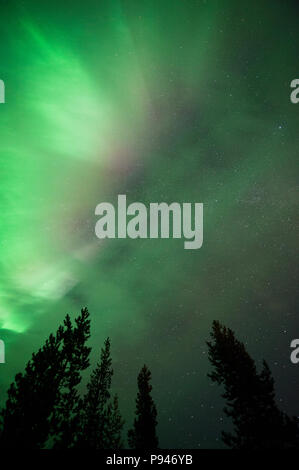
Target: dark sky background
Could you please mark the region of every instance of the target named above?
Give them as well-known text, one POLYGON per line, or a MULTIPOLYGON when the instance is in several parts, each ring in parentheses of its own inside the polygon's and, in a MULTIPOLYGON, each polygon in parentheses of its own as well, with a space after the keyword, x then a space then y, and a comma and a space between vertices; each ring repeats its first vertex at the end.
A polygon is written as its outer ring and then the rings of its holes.
POLYGON ((43 1, 1 1, 0 76, 6 84, 6 103, 0 106, 0 337, 6 344, 6 365, 0 365, 0 400, 3 404, 8 385, 30 357, 69 312, 75 317, 84 305, 91 311, 93 364, 105 337, 111 336, 115 375, 112 388, 119 393, 121 409, 128 425, 132 423, 138 371, 145 362, 153 372, 154 397, 158 406, 160 445, 167 448, 221 448, 220 431, 227 427, 219 388, 209 382, 206 344, 214 318, 233 329, 260 366, 265 357, 275 377, 278 404, 284 410, 298 416, 299 365, 290 364, 290 341, 299 336, 299 326, 296 314, 298 273, 296 216, 298 212, 298 140, 299 106, 290 103, 290 82, 299 75, 298 2, 261 0, 252 2, 203 0, 43 1), (204 202, 204 244, 200 250, 184 250, 182 240, 98 240, 94 233, 96 204, 105 201, 116 204, 117 194, 126 194, 129 202, 204 202))

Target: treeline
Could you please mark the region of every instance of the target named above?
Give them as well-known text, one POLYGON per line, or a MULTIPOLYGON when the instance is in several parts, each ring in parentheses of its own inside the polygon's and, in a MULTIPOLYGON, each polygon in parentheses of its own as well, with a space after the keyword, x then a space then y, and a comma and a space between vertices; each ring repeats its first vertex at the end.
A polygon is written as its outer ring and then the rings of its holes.
MULTIPOLYGON (((9 388, 6 404, 0 414, 0 448, 46 449, 119 449, 125 447, 122 435, 124 423, 120 413, 117 395, 111 396, 111 386, 113 373, 109 337, 105 342, 100 354, 99 362, 91 373, 85 394, 82 398, 77 390, 82 378, 82 372, 90 366, 89 357, 92 349, 86 345, 90 335, 90 316, 86 307, 73 324, 69 316, 65 318, 63 325, 59 327, 55 335, 51 334, 44 344, 27 364, 24 373, 18 373, 9 388)), ((138 375, 138 392, 136 400, 136 414, 132 428, 128 433, 128 443, 131 448, 142 449, 153 449, 159 447, 156 433, 157 417, 156 407, 151 396, 151 373, 145 364, 138 375)))
MULTIPOLYGON (((84 396, 79 396, 78 387, 82 378, 82 372, 88 368, 91 348, 86 345, 90 335, 90 319, 88 310, 84 308, 74 322, 67 316, 55 335, 51 334, 43 346, 35 353, 27 364, 24 372, 17 374, 14 381, 9 387, 7 401, 0 414, 0 448, 45 449, 120 449, 128 446, 133 449, 157 449, 159 446, 157 434, 157 409, 152 397, 151 371, 144 365, 138 376, 135 418, 127 436, 127 445, 123 437, 124 421, 121 416, 117 395, 111 395, 111 388, 113 373, 109 337, 105 342, 100 354, 99 360, 91 374, 84 396)), ((211 341, 207 343, 212 370, 210 379, 223 387, 223 397, 226 402, 224 413, 232 419, 233 432, 223 432, 223 440, 228 447, 239 449, 286 449, 299 447, 299 434, 297 420, 289 417, 279 410, 275 402, 274 383, 269 368, 265 362, 261 371, 257 371, 255 363, 246 350, 243 344, 236 339, 234 333, 218 322, 214 322, 211 335, 211 341)))

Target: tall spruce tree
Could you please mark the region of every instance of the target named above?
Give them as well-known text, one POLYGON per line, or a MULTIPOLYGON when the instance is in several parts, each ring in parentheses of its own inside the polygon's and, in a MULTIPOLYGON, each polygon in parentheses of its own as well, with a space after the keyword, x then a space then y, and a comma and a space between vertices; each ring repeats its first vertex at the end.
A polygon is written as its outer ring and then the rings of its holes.
POLYGON ((133 429, 129 430, 128 435, 128 442, 131 449, 158 449, 158 438, 156 433, 157 419, 157 412, 155 404, 151 396, 152 386, 150 385, 151 373, 145 364, 138 375, 138 391, 136 401, 136 417, 134 421, 133 429))
POLYGON ((104 445, 105 449, 119 449, 123 448, 122 432, 124 424, 124 422, 121 416, 119 409, 118 396, 114 395, 113 399, 109 403, 107 408, 106 417, 107 422, 106 431, 104 437, 104 445))
POLYGON ((213 382, 224 387, 224 392, 222 396, 226 401, 225 414, 232 419, 234 433, 222 432, 223 441, 231 448, 240 449, 265 449, 294 448, 298 443, 298 428, 295 418, 290 418, 279 410, 275 402, 274 382, 268 365, 264 361, 262 371, 258 374, 255 363, 246 350, 244 344, 237 340, 232 330, 214 320, 211 335, 212 341, 207 343, 209 351, 209 359, 214 369, 209 376, 213 382))
POLYGON ((90 335, 90 323, 88 309, 81 309, 81 315, 75 319, 75 326, 71 323, 70 316, 66 316, 63 326, 59 327, 55 335, 51 334, 44 344, 26 365, 25 372, 17 374, 8 391, 8 398, 5 406, 1 413, 1 431, 0 444, 1 448, 32 449, 43 448, 50 438, 56 447, 71 447, 73 438, 78 430, 78 406, 79 400, 78 393, 76 388, 81 380, 81 372, 88 367, 90 350, 85 344, 90 335))
POLYGON ((111 400, 111 395, 110 391, 113 372, 110 351, 110 339, 107 338, 101 351, 100 361, 92 372, 90 380, 87 386, 87 392, 83 399, 81 417, 81 431, 77 446, 80 448, 91 449, 119 449, 122 445, 121 434, 124 423, 120 415, 117 396, 111 400))

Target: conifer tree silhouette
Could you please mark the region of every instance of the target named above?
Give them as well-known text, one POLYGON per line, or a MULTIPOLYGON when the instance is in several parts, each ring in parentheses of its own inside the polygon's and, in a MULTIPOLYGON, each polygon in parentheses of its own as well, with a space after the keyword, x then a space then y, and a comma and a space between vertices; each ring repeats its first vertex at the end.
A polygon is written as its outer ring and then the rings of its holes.
POLYGON ((158 439, 156 434, 157 418, 157 412, 155 404, 151 396, 152 386, 150 385, 151 373, 145 364, 138 375, 138 391, 136 401, 136 417, 134 421, 133 429, 129 430, 128 435, 128 442, 131 449, 158 449, 158 439))
POLYGON ((105 442, 104 440, 105 449, 119 449, 123 448, 122 433, 124 422, 119 411, 118 396, 114 395, 112 402, 109 403, 107 409, 107 431, 105 434, 105 442))
POLYGON ((51 431, 54 436, 54 441, 53 448, 61 448, 66 449, 74 446, 80 427, 80 422, 79 415, 81 406, 81 402, 77 388, 81 380, 81 374, 89 365, 89 356, 91 348, 84 345, 90 336, 90 326, 89 313, 86 309, 82 309, 81 316, 74 320, 76 325, 74 328, 68 314, 64 322, 65 328, 65 337, 64 341, 65 349, 65 353, 62 359, 62 365, 64 372, 64 376, 61 384, 59 401, 54 410, 51 422, 51 431))
POLYGON ((87 392, 84 397, 82 402, 81 423, 81 431, 78 443, 78 448, 99 449, 118 449, 122 446, 121 434, 124 423, 119 412, 117 395, 111 400, 110 390, 113 372, 112 367, 112 362, 110 354, 110 339, 107 338, 101 351, 101 356, 100 361, 92 372, 90 380, 87 386, 87 392))
POLYGON ((21 448, 32 449, 43 448, 51 437, 54 447, 71 447, 73 438, 77 431, 78 421, 78 393, 76 388, 81 380, 81 372, 88 367, 90 350, 85 344, 90 335, 90 323, 88 310, 83 308, 79 317, 75 319, 75 325, 72 324, 70 317, 66 316, 63 326, 59 327, 55 335, 51 334, 44 344, 26 365, 25 372, 17 374, 8 391, 8 398, 5 406, 1 413, 1 428, 0 447, 5 448, 21 448))
POLYGON ((261 373, 257 372, 255 363, 246 350, 244 344, 237 340, 232 330, 225 327, 218 322, 214 320, 211 335, 212 341, 207 343, 209 351, 209 359, 213 367, 212 373, 208 375, 214 383, 224 386, 224 392, 222 396, 226 401, 225 414, 233 420, 234 433, 222 432, 223 441, 231 448, 240 449, 265 449, 294 448, 298 443, 298 429, 295 418, 290 418, 279 410, 275 402, 274 382, 269 367, 264 360, 261 373))

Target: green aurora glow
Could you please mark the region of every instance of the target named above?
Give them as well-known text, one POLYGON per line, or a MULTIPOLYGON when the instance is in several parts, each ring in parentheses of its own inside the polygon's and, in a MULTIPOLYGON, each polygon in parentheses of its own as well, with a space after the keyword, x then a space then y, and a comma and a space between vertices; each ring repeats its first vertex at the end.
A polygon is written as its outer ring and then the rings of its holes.
POLYGON ((77 313, 86 304, 92 313, 93 345, 98 348, 105 337, 111 335, 116 374, 115 385, 123 399, 125 414, 132 410, 136 371, 145 361, 152 367, 160 415, 160 432, 164 447, 213 447, 222 425, 219 421, 222 404, 206 378, 208 367, 205 342, 213 319, 219 319, 236 330, 256 358, 269 360, 278 383, 278 394, 285 401, 285 409, 298 413, 289 383, 298 383, 296 372, 288 362, 289 341, 296 336, 296 242, 295 221, 297 200, 298 108, 289 102, 289 84, 298 73, 297 3, 258 1, 246 13, 240 2, 200 1, 132 1, 41 2, 30 0, 21 5, 13 1, 2 6, 2 39, 0 49, 0 76, 6 83, 6 103, 0 107, 1 154, 0 159, 1 260, 0 265, 0 336, 6 343, 8 360, 0 380, 2 390, 67 312, 77 313), (118 194, 127 194, 129 202, 204 202, 204 246, 198 251, 183 250, 181 240, 97 240, 94 233, 96 204, 103 201, 115 202, 118 194), (192 406, 200 410, 193 419, 192 406))

